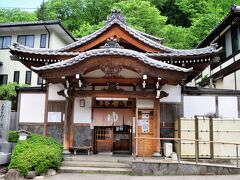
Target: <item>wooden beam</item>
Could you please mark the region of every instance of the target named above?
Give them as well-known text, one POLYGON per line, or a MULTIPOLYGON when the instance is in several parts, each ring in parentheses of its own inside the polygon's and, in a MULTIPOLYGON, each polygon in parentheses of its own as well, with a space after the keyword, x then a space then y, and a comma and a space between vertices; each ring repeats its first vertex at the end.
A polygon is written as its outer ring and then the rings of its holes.
MULTIPOLYGON (((70 97, 104 97, 129 98, 141 98, 156 99, 156 91, 150 91, 152 92, 144 91, 125 91, 119 90, 114 91, 106 90, 98 90, 100 91, 94 90, 70 90, 72 91, 68 91, 70 97)), ((160 97, 161 98, 169 96, 167 95, 169 94, 161 90, 160 97)), ((58 92, 58 94, 64 96, 64 90, 62 90, 58 92)))
POLYGON ((83 61, 82 61, 70 66, 59 68, 46 70, 39 72, 40 76, 46 79, 51 83, 51 79, 61 79, 62 76, 74 76, 77 74, 83 74, 90 69, 94 68, 99 66, 99 63, 104 64, 109 64, 120 65, 124 67, 126 69, 130 68, 134 68, 137 73, 141 76, 145 74, 149 76, 150 77, 159 77, 166 81, 168 85, 176 85, 187 77, 188 73, 164 69, 153 67, 140 61, 135 58, 123 56, 95 56, 97 57, 92 57, 83 61))

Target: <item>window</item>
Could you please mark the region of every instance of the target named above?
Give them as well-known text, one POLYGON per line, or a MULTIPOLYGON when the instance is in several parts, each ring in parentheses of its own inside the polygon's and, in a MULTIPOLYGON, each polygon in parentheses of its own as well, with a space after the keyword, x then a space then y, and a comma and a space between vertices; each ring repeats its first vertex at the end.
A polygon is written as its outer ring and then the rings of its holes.
POLYGON ((8 75, 0 75, 0 85, 5 84, 7 84, 8 80, 8 75))
POLYGON ((232 40, 233 52, 238 52, 236 51, 240 50, 240 31, 238 23, 236 26, 235 24, 232 28, 232 40))
POLYGON ((230 30, 228 31, 227 32, 225 36, 226 51, 226 57, 230 57, 228 56, 232 55, 232 46, 231 35, 231 31, 230 30))
POLYGON ((47 35, 45 34, 41 34, 40 41, 40 48, 46 48, 47 35))
POLYGON ((0 39, 0 49, 4 49, 8 48, 9 45, 10 47, 11 43, 11 36, 1 36, 0 39))
POLYGON ((19 43, 26 46, 31 47, 33 48, 34 46, 34 35, 20 35, 19 37, 18 35, 17 42, 19 43))
POLYGON ((43 81, 42 77, 40 77, 38 76, 37 84, 40 85, 44 84, 43 83, 43 81))
POLYGON ((20 71, 14 71, 14 75, 13 82, 15 82, 19 84, 19 81, 20 71))
POLYGON ((25 84, 27 84, 31 85, 31 78, 32 72, 30 71, 26 71, 26 73, 25 84))

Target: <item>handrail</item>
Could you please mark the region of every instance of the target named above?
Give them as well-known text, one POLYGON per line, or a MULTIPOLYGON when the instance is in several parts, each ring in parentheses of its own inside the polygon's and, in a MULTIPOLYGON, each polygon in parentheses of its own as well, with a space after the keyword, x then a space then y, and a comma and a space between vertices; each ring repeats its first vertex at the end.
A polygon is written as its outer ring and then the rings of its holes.
POLYGON ((228 142, 214 141, 202 140, 194 139, 190 139, 174 138, 157 138, 141 137, 135 137, 135 139, 140 139, 155 140, 173 140, 180 141, 178 140, 183 141, 192 141, 199 142, 203 142, 207 143, 206 142, 210 143, 221 144, 227 144, 240 145, 240 142, 228 142))
MULTIPOLYGON (((136 141, 137 140, 142 140, 142 150, 143 150, 142 154, 142 158, 143 162, 145 160, 144 151, 144 141, 147 140, 170 140, 177 141, 178 143, 179 149, 180 151, 181 141, 194 141, 195 145, 195 154, 196 164, 198 164, 198 161, 199 151, 197 147, 197 144, 200 142, 208 143, 221 144, 227 144, 236 145, 236 166, 239 167, 239 155, 238 155, 240 142, 229 142, 213 141, 203 140, 195 139, 191 139, 173 138, 160 138, 152 137, 154 138, 148 137, 134 137, 136 141)), ((135 147, 134 159, 135 161, 137 152, 135 147)), ((179 151, 178 158, 178 163, 180 163, 180 153, 179 151)))

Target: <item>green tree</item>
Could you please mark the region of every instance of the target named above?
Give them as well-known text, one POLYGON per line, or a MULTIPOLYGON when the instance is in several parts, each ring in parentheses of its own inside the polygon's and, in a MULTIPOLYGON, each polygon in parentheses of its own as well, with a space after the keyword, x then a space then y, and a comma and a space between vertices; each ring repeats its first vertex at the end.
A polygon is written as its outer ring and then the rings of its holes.
POLYGON ((150 34, 152 35, 159 36, 160 34, 160 30, 165 26, 167 19, 167 17, 163 16, 160 15, 160 12, 154 5, 147 1, 141 0, 130 0, 128 1, 123 1, 115 4, 114 7, 121 10, 123 15, 125 16, 128 23, 132 27, 150 34))
POLYGON ((36 21, 37 19, 36 14, 32 12, 22 11, 18 9, 11 9, 13 10, 5 9, 0 9, 0 23, 10 22, 27 21, 36 21))
POLYGON ((8 100, 12 101, 12 109, 16 109, 17 101, 16 103, 16 98, 17 94, 15 88, 18 86, 22 87, 26 87, 29 85, 18 85, 18 84, 14 82, 15 83, 10 83, 3 85, 0 86, 0 100, 8 100))

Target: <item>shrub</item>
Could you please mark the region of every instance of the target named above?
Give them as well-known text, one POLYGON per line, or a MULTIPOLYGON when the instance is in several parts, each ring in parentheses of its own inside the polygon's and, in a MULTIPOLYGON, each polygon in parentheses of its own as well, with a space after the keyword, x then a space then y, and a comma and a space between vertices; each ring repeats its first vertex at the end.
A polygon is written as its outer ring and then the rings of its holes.
POLYGON ((10 142, 17 143, 19 138, 19 134, 15 131, 9 131, 8 134, 8 142, 10 142))
POLYGON ((62 159, 62 147, 63 146, 58 143, 52 138, 48 137, 44 137, 40 135, 33 134, 26 140, 22 141, 18 141, 18 142, 15 148, 11 157, 11 161, 9 165, 8 169, 17 169, 23 175, 27 175, 25 174, 29 171, 36 171, 38 174, 46 172, 49 168, 57 169, 60 167, 62 159))

